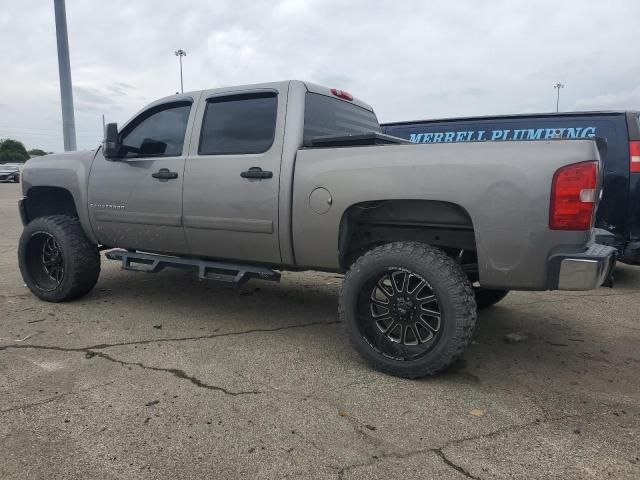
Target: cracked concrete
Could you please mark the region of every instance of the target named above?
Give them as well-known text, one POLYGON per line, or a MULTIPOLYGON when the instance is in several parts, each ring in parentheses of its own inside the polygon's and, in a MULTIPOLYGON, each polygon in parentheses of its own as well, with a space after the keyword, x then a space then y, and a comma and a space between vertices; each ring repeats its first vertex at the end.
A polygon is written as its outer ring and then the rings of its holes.
POLYGON ((315 479, 436 478, 441 479, 564 478, 640 478, 640 381, 638 377, 640 328, 638 317, 640 270, 624 266, 617 271, 617 288, 585 293, 512 293, 498 306, 480 314, 478 334, 462 360, 443 376, 415 381, 398 380, 371 370, 350 348, 338 324, 336 295, 341 277, 311 273, 285 274, 281 285, 254 282, 241 293, 173 271, 154 276, 123 272, 106 261, 97 288, 83 300, 64 304, 45 304, 26 292, 15 265, 15 245, 21 228, 12 198, 19 197, 15 185, 0 186, 0 273, 0 479, 69 478, 143 479, 152 478, 306 478, 315 479), (513 345, 503 342, 505 333, 527 331, 530 339, 513 345))
MULTIPOLYGON (((235 396, 262 393, 256 390, 244 391, 232 391, 220 386, 207 384, 179 369, 148 366, 138 362, 129 362, 120 360, 100 351, 108 348, 135 345, 143 345, 151 343, 195 341, 220 337, 244 335, 249 334, 271 332, 322 325, 332 325, 340 322, 335 321, 331 322, 313 322, 305 324, 297 324, 269 329, 253 329, 244 331, 176 338, 167 338, 155 340, 143 340, 131 342, 124 342, 109 344, 101 344, 80 348, 70 348, 58 346, 34 345, 6 345, 0 346, 0 351, 12 349, 30 349, 49 350, 61 352, 75 352, 85 353, 86 358, 92 358, 96 356, 105 360, 125 366, 136 366, 144 369, 169 373, 175 377, 189 381, 198 387, 221 392, 228 395, 235 396)), ((32 320, 26 323, 33 323, 32 320)))
POLYGON ((476 480, 480 480, 480 478, 469 473, 466 469, 461 466, 456 464, 449 459, 440 447, 437 449, 431 450, 440 457, 444 463, 463 475, 464 476, 476 480))

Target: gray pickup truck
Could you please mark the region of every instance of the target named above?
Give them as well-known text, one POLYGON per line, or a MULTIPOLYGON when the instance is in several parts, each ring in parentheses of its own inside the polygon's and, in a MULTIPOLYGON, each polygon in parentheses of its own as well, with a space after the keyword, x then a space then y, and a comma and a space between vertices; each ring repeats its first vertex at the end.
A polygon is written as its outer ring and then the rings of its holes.
POLYGON ((599 287, 609 276, 615 261, 615 249, 594 242, 593 217, 600 193, 599 151, 592 140, 566 140, 415 145, 383 134, 372 108, 346 92, 296 80, 191 92, 167 97, 148 105, 119 130, 114 123, 107 126, 104 144, 96 150, 32 158, 24 168, 20 212, 25 227, 19 245, 19 265, 26 284, 42 300, 58 302, 80 297, 95 287, 100 271, 100 250, 129 270, 157 272, 168 266, 195 270, 200 277, 238 284, 250 278, 279 280, 281 270, 315 270, 346 273, 340 296, 340 314, 348 336, 358 352, 381 371, 404 377, 417 377, 441 372, 463 352, 473 334, 477 308, 496 304, 510 290, 584 290, 599 287))

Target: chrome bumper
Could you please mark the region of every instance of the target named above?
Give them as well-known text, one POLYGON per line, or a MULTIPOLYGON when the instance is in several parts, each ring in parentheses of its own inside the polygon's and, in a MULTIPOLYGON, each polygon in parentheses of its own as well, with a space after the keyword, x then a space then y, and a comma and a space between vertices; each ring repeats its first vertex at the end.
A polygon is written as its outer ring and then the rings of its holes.
POLYGON ((614 247, 597 244, 592 244, 585 252, 576 254, 555 254, 549 260, 548 286, 550 290, 589 290, 597 288, 611 279, 612 272, 616 262, 617 251, 614 247))

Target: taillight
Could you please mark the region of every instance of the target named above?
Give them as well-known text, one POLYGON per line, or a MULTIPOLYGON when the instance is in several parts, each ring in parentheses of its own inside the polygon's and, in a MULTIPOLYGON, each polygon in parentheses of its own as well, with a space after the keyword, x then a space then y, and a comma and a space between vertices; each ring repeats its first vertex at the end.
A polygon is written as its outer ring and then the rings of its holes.
POLYGON ((629 141, 630 159, 630 173, 640 173, 640 141, 629 141))
POLYGON ((584 162, 566 166, 556 171, 553 178, 551 193, 549 228, 553 230, 586 230, 591 229, 596 198, 596 193, 598 170, 598 162, 584 162))
POLYGON ((331 92, 332 94, 340 98, 350 101, 352 101, 354 97, 350 94, 347 92, 333 88, 332 87, 331 92))

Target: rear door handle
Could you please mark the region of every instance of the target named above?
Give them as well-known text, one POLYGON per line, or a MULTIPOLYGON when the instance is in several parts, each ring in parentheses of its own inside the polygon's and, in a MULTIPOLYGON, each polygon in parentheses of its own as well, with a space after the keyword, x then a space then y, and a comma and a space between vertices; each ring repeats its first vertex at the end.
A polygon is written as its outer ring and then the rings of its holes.
POLYGON ((176 172, 172 172, 168 169, 167 168, 163 168, 159 170, 159 171, 152 174, 152 177, 157 179, 164 180, 174 179, 178 178, 178 173, 176 172))
POLYGON ((270 171, 264 171, 259 167, 250 167, 249 170, 241 172, 240 176, 243 178, 254 179, 267 179, 273 177, 273 173, 270 171))

